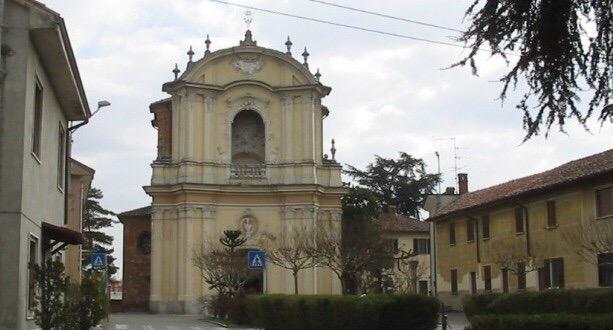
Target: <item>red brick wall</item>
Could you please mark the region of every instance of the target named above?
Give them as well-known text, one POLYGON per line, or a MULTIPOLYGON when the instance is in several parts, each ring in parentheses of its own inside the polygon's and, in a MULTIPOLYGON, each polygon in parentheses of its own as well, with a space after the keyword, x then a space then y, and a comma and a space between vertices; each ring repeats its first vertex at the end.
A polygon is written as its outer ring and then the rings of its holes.
POLYGON ((148 311, 149 307, 150 281, 150 254, 145 254, 139 246, 139 239, 144 232, 150 234, 151 231, 150 216, 139 216, 139 217, 122 218, 124 226, 123 259, 123 280, 122 309, 124 312, 129 311, 148 311))
POLYGON ((172 144, 172 114, 169 108, 163 105, 158 105, 154 111, 155 121, 157 125, 158 129, 158 159, 168 158, 171 156, 172 152, 171 148, 172 144))

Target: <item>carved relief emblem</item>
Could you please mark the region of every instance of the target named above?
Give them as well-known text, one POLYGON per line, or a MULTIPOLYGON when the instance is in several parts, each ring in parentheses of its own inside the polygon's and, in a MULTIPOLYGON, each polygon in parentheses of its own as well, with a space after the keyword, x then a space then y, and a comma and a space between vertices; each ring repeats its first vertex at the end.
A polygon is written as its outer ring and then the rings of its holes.
POLYGON ((244 74, 248 75, 252 75, 261 70, 263 66, 264 62, 257 57, 255 58, 240 58, 233 62, 233 66, 235 70, 244 74))
POLYGON ((239 229, 247 241, 252 241, 257 233, 258 232, 259 224, 257 220, 251 213, 248 208, 243 214, 239 221, 239 229))

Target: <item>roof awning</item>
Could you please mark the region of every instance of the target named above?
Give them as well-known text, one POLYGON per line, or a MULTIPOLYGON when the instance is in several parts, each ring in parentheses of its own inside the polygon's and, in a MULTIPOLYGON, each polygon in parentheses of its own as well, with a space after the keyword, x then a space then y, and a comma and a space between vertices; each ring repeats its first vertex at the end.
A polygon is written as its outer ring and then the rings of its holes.
POLYGON ((54 240, 54 241, 72 245, 78 245, 82 244, 86 241, 83 236, 80 232, 72 230, 68 228, 54 225, 46 222, 42 222, 42 234, 44 239, 54 240))

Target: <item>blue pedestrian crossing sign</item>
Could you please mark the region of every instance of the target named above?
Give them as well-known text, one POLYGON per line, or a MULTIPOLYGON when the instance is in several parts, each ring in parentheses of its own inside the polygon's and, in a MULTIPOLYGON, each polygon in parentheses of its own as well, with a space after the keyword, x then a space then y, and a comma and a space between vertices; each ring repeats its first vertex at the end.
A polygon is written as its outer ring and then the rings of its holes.
POLYGON ((92 253, 90 257, 90 262, 93 269, 105 269, 107 266, 107 254, 105 253, 92 253))
POLYGON ((262 270, 266 268, 266 255, 264 251, 248 251, 247 259, 248 263, 248 269, 255 270, 262 270))

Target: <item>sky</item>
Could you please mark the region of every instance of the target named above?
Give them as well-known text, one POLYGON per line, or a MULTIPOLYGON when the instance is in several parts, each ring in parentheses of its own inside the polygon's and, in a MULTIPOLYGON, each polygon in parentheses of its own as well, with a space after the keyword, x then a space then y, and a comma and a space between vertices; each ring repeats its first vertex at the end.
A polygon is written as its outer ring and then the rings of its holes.
MULTIPOLYGON (((336 160, 362 168, 377 156, 396 157, 400 150, 425 160, 431 173, 437 171, 436 151, 440 152, 440 166, 444 181, 442 187, 455 185, 454 140, 456 145, 458 171, 468 173, 470 191, 552 168, 565 162, 613 148, 613 124, 602 126, 594 121, 588 124, 589 132, 573 122, 568 125, 564 134, 553 128, 548 137, 539 136, 523 143, 522 114, 515 109, 515 103, 524 90, 521 85, 503 103, 499 98, 501 86, 497 81, 507 68, 505 62, 484 52, 479 59, 479 76, 472 75, 469 68, 447 68, 467 54, 464 49, 355 30, 254 11, 250 28, 259 46, 285 51, 284 42, 291 35, 294 56, 299 57, 304 47, 308 47, 310 69, 322 71, 322 83, 332 87, 332 93, 321 102, 332 112, 324 122, 324 146, 328 149, 331 138, 336 139, 336 160)), ((156 132, 150 122, 149 104, 168 96, 160 90, 163 83, 172 79, 172 70, 176 62, 183 70, 187 61, 187 51, 192 44, 196 60, 203 56, 205 35, 210 35, 212 51, 237 45, 245 33, 244 10, 205 0, 42 0, 48 7, 59 12, 65 20, 90 105, 94 110, 98 100, 109 100, 112 105, 102 110, 74 135, 73 157, 97 170, 93 184, 104 192, 103 206, 118 213, 147 205, 151 202, 141 187, 150 183, 151 163, 156 155, 156 132)), ((458 35, 453 32, 334 8, 306 0, 231 0, 237 3, 374 29, 448 42, 458 35)), ((369 0, 328 0, 336 3, 459 29, 465 28, 464 13, 471 0, 369 0)), ((115 236, 115 255, 121 268, 122 227, 118 224, 108 231, 115 236)))

